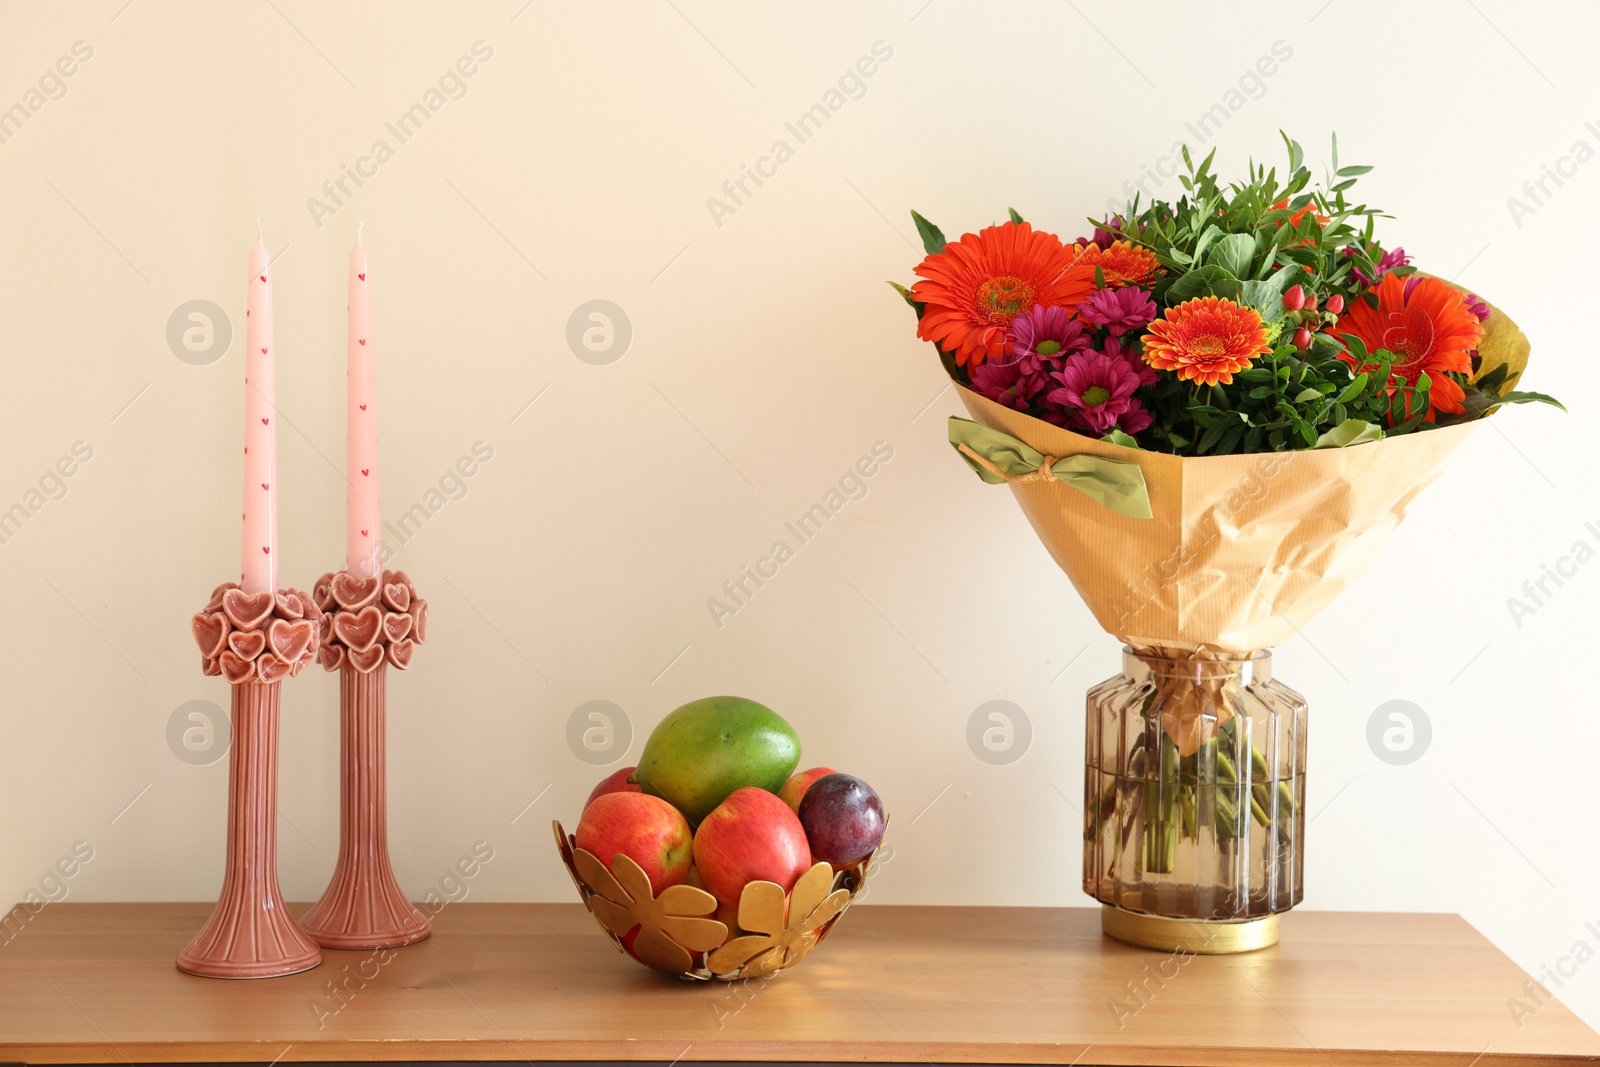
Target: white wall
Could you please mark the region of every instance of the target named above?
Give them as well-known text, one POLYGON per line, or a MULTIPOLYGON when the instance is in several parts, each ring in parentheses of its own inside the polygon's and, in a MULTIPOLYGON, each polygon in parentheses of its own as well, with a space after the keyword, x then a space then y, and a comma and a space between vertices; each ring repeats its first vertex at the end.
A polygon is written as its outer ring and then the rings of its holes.
MULTIPOLYGON (((220 882, 226 761, 194 768, 168 749, 168 718, 187 700, 227 701, 224 683, 201 677, 186 620, 237 565, 243 275, 258 216, 277 260, 282 539, 284 579, 304 586, 341 561, 344 261, 362 219, 374 265, 387 517, 396 520, 480 440, 494 456, 397 556, 433 604, 432 640, 391 687, 392 842, 402 883, 420 896, 479 838, 496 847, 473 899, 566 899, 547 820, 569 819, 599 774, 568 750, 567 717, 588 699, 615 700, 633 720, 633 754, 659 716, 692 697, 729 690, 767 700, 802 730, 806 759, 863 773, 896 813, 881 901, 1085 905, 1078 888, 1082 696, 1118 659, 1004 492, 981 485, 948 451, 942 420, 958 406, 885 279, 908 281, 921 254, 906 210, 915 205, 954 234, 996 220, 1008 205, 1070 237, 1280 41, 1293 51, 1211 138, 1225 170, 1280 156, 1276 130, 1288 127, 1319 158, 1336 127, 1346 161, 1381 165, 1360 188, 1399 218, 1383 234, 1515 314, 1536 346, 1528 385, 1565 396, 1572 411, 1507 410, 1424 497, 1370 575, 1279 651, 1278 673, 1314 702, 1307 908, 1460 911, 1531 971, 1559 961, 1600 917, 1593 832, 1595 563, 1517 626, 1506 601, 1579 540, 1600 544, 1585 382, 1600 162, 1587 162, 1520 221, 1506 203, 1580 141, 1600 148, 1592 42, 1600 17, 1585 4, 1261 4, 1209 19, 1188 4, 820 4, 798 9, 688 1, 566 5, 516 0, 400 19, 371 5, 7 4, 0 39, 0 106, 10 106, 80 40, 94 53, 0 150, 1 507, 19 500, 79 440, 94 454, 0 551, 0 668, 4 673, 0 898, 17 899, 79 839, 96 853, 68 887, 79 900, 210 898, 220 882), (705 602, 879 440, 894 454, 854 501, 738 614, 716 627, 705 602), (579 361, 563 339, 573 308, 599 297, 625 308, 635 334, 624 359, 603 367, 579 361), (1027 709, 1032 749, 1010 767, 980 763, 964 740, 972 709, 1000 696, 1027 709), (179 361, 164 338, 173 309, 200 298, 234 316, 232 348, 205 367, 179 361), (1368 750, 1367 717, 1391 698, 1425 708, 1434 738, 1421 761, 1390 767, 1368 750), (408 144, 384 130, 479 40, 494 53, 408 144), (893 54, 806 144, 784 129, 881 40, 893 54), (347 206, 316 224, 306 202, 381 137, 397 150, 347 206), (719 226, 706 201, 781 138, 795 155, 719 226)), ((336 682, 311 673, 285 686, 281 874, 291 899, 312 899, 326 883, 336 837, 336 682)), ((1600 1022, 1600 963, 1559 991, 1593 1023, 1600 1022)))

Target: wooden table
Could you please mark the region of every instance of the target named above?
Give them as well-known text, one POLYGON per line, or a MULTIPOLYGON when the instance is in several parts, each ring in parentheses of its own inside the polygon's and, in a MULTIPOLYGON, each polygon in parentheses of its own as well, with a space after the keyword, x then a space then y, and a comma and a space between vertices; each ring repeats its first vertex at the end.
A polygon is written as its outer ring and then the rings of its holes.
POLYGON ((1458 916, 1294 912, 1286 918, 1280 946, 1243 956, 1178 958, 1129 948, 1101 937, 1095 910, 861 906, 847 914, 836 934, 797 968, 763 984, 690 983, 652 974, 614 951, 579 904, 467 904, 450 905, 436 917, 434 938, 383 961, 370 953, 330 952, 320 969, 281 979, 234 983, 180 974, 172 960, 208 914, 207 904, 65 904, 49 905, 0 950, 0 1063, 392 1061, 822 1061, 1208 1065, 1533 1064, 1600 1062, 1600 1037, 1552 999, 1516 1024, 1508 1002, 1528 999, 1525 974, 1458 916))

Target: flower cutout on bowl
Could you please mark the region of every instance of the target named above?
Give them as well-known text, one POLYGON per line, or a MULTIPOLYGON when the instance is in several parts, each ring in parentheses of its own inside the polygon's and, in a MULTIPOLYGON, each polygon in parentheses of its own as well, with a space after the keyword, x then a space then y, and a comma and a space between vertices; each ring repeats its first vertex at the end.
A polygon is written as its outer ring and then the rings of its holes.
POLYGON ((648 876, 636 862, 624 855, 614 856, 609 871, 595 855, 572 846, 556 823, 558 845, 591 912, 617 945, 651 968, 678 975, 690 975, 697 962, 696 955, 720 946, 729 934, 726 925, 705 917, 716 911, 717 899, 703 890, 683 884, 670 886, 653 896, 648 876))
POLYGON ((831 923, 843 912, 853 896, 849 888, 834 888, 834 872, 828 863, 819 861, 800 877, 787 899, 780 885, 760 880, 746 884, 741 894, 738 913, 739 927, 749 933, 726 942, 707 956, 706 967, 719 978, 728 979, 768 975, 797 963, 822 939, 831 923))

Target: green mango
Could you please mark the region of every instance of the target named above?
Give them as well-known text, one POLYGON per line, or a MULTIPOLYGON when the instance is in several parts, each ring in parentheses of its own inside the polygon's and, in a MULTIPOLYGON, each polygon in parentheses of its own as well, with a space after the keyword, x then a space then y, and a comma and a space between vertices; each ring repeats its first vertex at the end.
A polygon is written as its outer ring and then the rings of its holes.
POLYGON ((797 733, 783 718, 766 706, 743 697, 719 696, 695 700, 669 713, 648 736, 632 780, 646 793, 667 800, 693 824, 698 824, 730 794, 743 787, 753 786, 777 793, 799 763, 801 748, 797 733))

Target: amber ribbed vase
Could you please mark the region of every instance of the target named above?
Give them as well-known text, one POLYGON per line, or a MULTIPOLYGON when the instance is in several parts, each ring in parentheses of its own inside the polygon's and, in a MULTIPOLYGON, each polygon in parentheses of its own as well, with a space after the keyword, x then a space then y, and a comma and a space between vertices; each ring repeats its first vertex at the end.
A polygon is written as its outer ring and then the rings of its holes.
POLYGON ((307 932, 324 948, 357 949, 398 947, 420 941, 431 934, 431 924, 406 898, 394 877, 387 845, 385 742, 386 688, 386 663, 364 673, 347 661, 341 667, 341 764, 340 843, 337 864, 332 880, 318 902, 300 919, 307 932))
POLYGON ((205 926, 177 958, 177 966, 188 973, 208 977, 238 979, 276 977, 316 967, 322 960, 321 949, 285 910, 276 870, 276 812, 279 684, 254 681, 232 685, 232 732, 226 869, 219 901, 205 926))
POLYGON ((1125 649, 1123 672, 1088 692, 1083 889, 1106 906, 1102 925, 1109 935, 1147 947, 1217 953, 1264 947, 1277 939, 1278 916, 1302 900, 1307 706, 1303 698, 1272 678, 1270 653, 1262 651, 1237 657, 1179 658, 1125 649))

